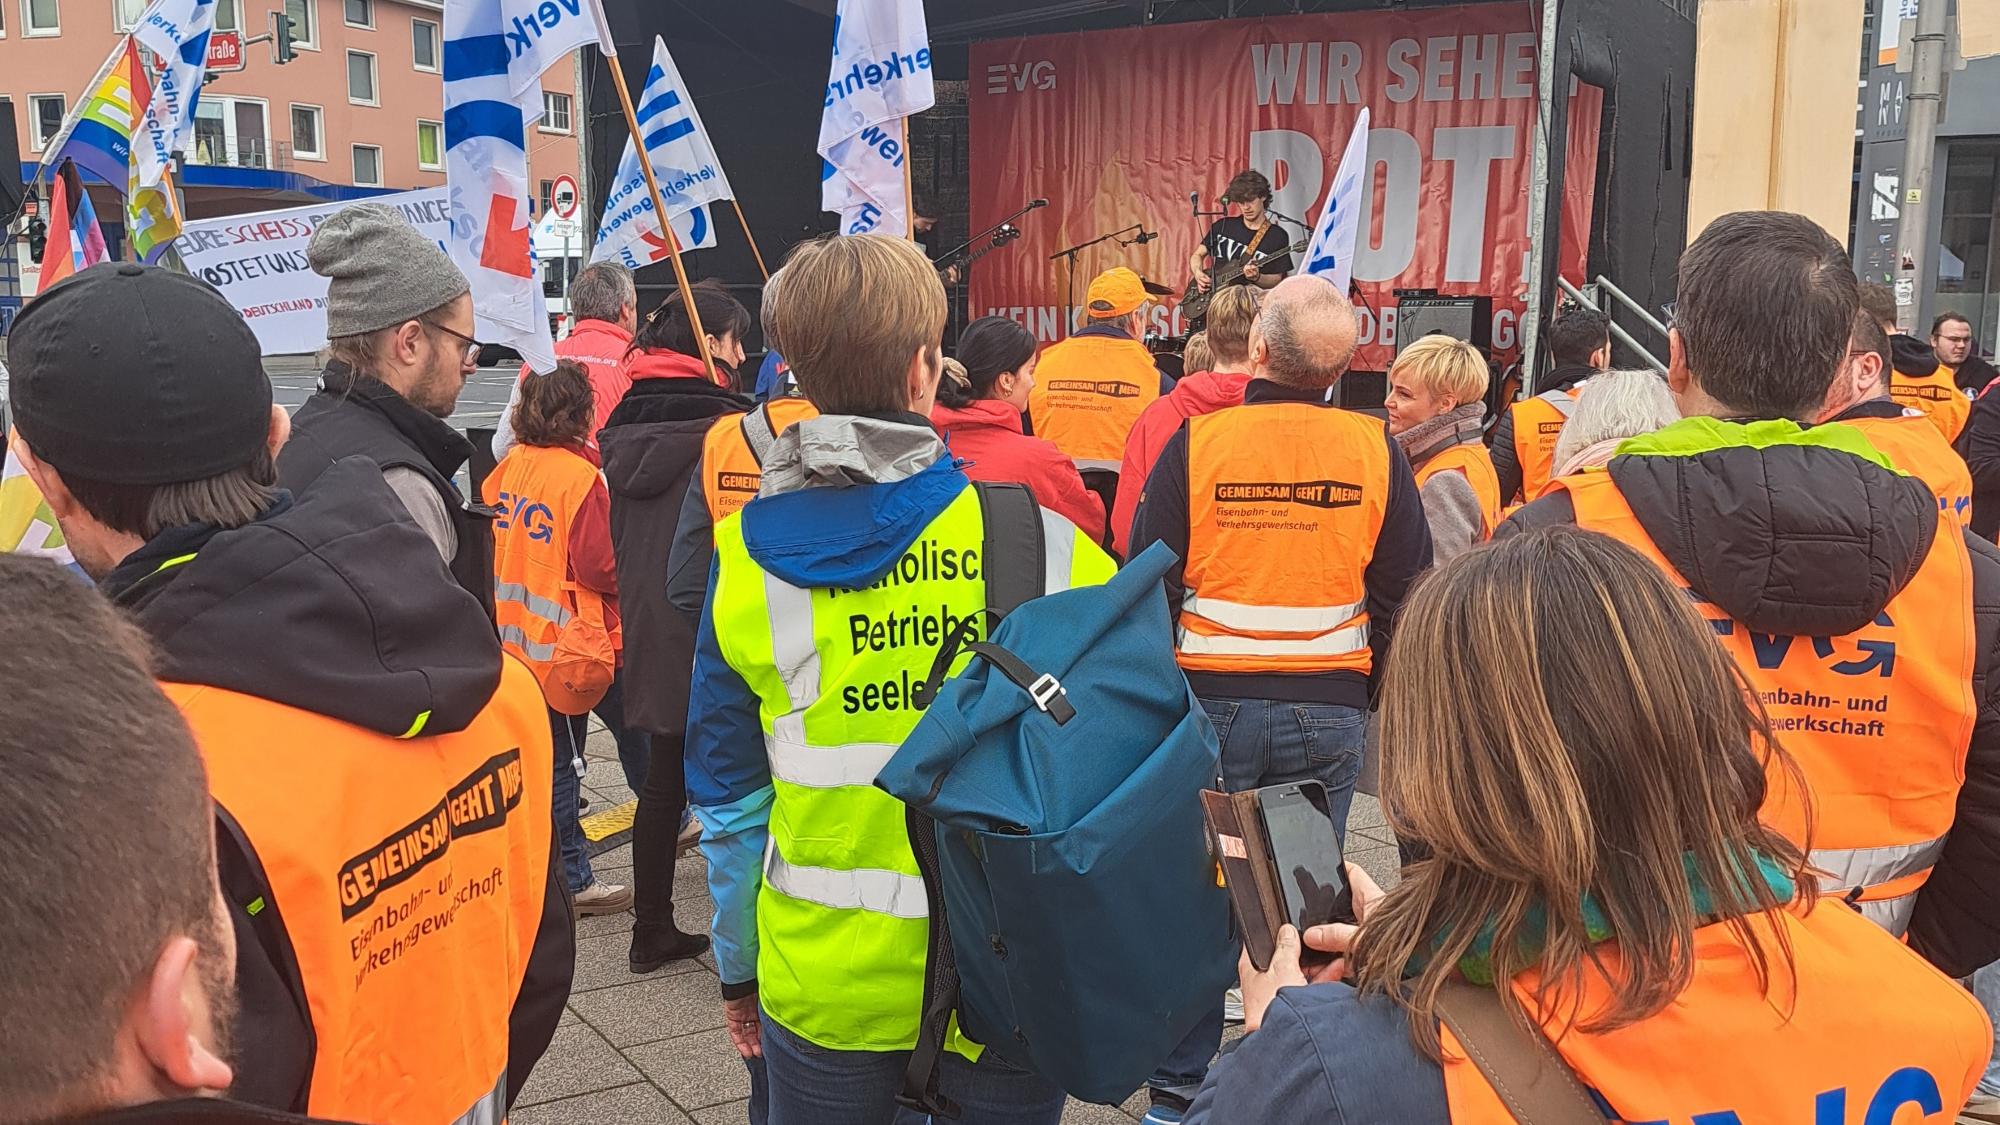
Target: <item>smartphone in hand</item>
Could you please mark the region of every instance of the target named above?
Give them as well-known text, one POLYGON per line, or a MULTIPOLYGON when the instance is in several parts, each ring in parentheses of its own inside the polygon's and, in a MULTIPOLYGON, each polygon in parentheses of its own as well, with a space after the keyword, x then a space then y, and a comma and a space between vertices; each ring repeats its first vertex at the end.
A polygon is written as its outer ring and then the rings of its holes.
POLYGON ((1311 927, 1337 921, 1354 922, 1352 894, 1345 874, 1341 849, 1329 810, 1329 801, 1323 783, 1305 780, 1258 789, 1257 802, 1284 916, 1273 925, 1290 923, 1302 934, 1311 927))

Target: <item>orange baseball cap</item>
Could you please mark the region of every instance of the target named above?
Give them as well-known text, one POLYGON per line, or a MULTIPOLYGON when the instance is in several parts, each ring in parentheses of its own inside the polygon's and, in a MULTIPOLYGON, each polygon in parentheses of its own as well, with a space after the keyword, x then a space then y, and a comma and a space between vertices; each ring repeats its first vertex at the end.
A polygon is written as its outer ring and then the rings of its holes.
POLYGON ((1148 289, 1138 274, 1128 267, 1115 267, 1100 274, 1092 280, 1087 292, 1087 312, 1091 317, 1106 318, 1126 315, 1138 310, 1149 298, 1148 289))

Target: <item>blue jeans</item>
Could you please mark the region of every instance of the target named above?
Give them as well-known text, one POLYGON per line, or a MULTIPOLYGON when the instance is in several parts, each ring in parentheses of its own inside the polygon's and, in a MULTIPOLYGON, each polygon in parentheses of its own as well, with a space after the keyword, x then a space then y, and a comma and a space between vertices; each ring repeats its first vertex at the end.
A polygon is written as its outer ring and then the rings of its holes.
POLYGON ((605 724, 615 741, 621 767, 628 787, 635 796, 642 791, 649 767, 651 754, 650 738, 646 731, 626 727, 622 703, 622 689, 625 672, 621 667, 604 697, 591 711, 605 724))
MULTIPOLYGON (((1985 1009, 1990 1019, 2000 1023, 2000 961, 1977 970, 1971 977, 1972 992, 1985 1009)), ((2000 1098, 2000 1048, 1997 1048, 1976 1088, 1976 1095, 1985 1098, 2000 1098)))
MULTIPOLYGON (((1290 782, 1316 779, 1326 786, 1337 838, 1343 842, 1354 789, 1362 768, 1368 716, 1362 709, 1338 705, 1215 697, 1200 699, 1221 742, 1220 781, 1223 791, 1236 792, 1290 782)), ((1221 1043, 1224 1010, 1219 996, 1215 1007, 1173 1051, 1149 1080, 1150 1086, 1193 1100, 1221 1043)))
MULTIPOLYGON (((756 1060, 752 1060, 754 1125, 925 1125, 933 1119, 898 1106, 894 1100, 901 1089, 909 1052, 831 1051, 790 1033, 766 1014, 762 1019, 761 1034, 768 1114, 765 1122, 755 1118, 756 1060)), ((1023 1071, 989 1053, 976 1065, 949 1051, 942 1055, 940 1091, 962 1108, 956 1125, 1058 1125, 1065 1103, 1063 1092, 1043 1079, 1023 1071)))
POLYGON ((584 835, 579 822, 580 775, 588 720, 587 715, 569 716, 550 709, 549 713, 552 731, 554 776, 552 791, 552 813, 566 882, 572 896, 591 886, 593 877, 584 835))

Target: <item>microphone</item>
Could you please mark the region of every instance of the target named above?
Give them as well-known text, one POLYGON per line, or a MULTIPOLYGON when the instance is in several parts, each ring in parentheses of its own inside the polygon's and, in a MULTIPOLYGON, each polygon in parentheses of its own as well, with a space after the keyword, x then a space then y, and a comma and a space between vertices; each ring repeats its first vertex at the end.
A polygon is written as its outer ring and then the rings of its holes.
POLYGON ((1200 199, 1198 190, 1189 191, 1189 196, 1192 214, 1199 216, 1200 199))
POLYGON ((1036 198, 1029 203, 1029 209, 1041 208, 1048 205, 1048 200, 1045 198, 1036 198))
POLYGON ((1151 241, 1159 237, 1158 232, 1146 232, 1142 230, 1134 240, 1134 244, 1143 244, 1151 241))

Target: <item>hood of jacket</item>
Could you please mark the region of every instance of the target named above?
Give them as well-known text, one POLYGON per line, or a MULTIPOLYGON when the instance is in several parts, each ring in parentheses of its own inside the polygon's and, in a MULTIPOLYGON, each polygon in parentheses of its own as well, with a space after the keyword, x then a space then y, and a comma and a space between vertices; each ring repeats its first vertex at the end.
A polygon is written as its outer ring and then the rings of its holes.
MULTIPOLYGON (((689 378, 710 382, 699 358, 663 349, 630 352, 622 362, 625 372, 633 382, 656 379, 689 378)), ((722 366, 718 360, 718 369, 722 366)))
POLYGON ((334 463, 294 502, 276 504, 254 523, 225 532, 201 525, 165 533, 128 558, 103 584, 107 593, 128 609, 156 646, 160 678, 244 693, 352 723, 391 737, 461 731, 483 710, 501 681, 500 642, 478 601, 452 580, 430 539, 410 520, 373 461, 355 456, 334 463))
POLYGON ((607 486, 613 494, 640 499, 652 498, 686 480, 702 453, 703 439, 717 417, 749 410, 754 405, 750 400, 718 387, 702 379, 699 360, 690 360, 692 372, 686 375, 640 375, 599 432, 598 439, 607 486))
POLYGON ((887 573, 929 525, 971 483, 949 455, 937 433, 917 414, 900 414, 892 417, 826 416, 800 421, 781 434, 765 463, 761 493, 741 513, 746 548, 760 567, 795 586, 865 588, 887 573))
POLYGON ((1623 443, 1607 468, 1654 544, 1698 594, 1755 633, 1839 637, 1867 625, 1916 574, 1940 526, 1936 499, 1924 483, 1894 470, 1857 429, 1837 423, 1806 429, 1791 421, 1726 422, 1694 417, 1623 443))
POLYGON ((1934 348, 1927 342, 1905 334, 1898 333, 1890 336, 1892 363, 1895 371, 1911 376, 1928 376, 1935 372, 1940 364, 1934 348))
POLYGON ((931 421, 938 431, 947 435, 954 430, 986 426, 1002 428, 1015 433, 1023 433, 1024 429, 1020 411, 997 399, 979 399, 959 408, 950 407, 940 403, 933 408, 931 421))
POLYGON ((1188 375, 1177 382, 1167 397, 1183 417, 1196 417, 1243 403, 1244 390, 1251 378, 1250 374, 1203 371, 1188 375))

